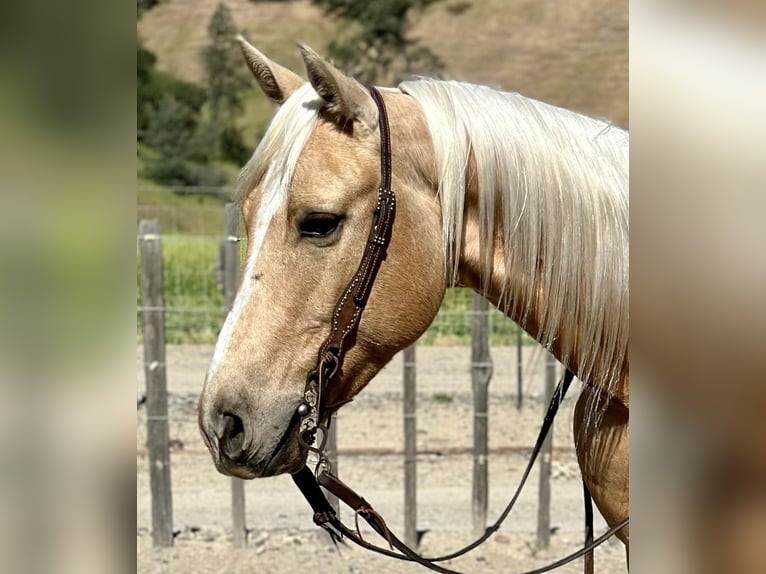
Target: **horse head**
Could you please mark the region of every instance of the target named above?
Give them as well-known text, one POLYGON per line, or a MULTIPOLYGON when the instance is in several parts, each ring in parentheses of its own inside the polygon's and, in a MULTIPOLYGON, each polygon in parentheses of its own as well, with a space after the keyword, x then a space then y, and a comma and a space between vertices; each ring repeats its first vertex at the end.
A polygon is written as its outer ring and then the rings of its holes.
MULTIPOLYGON (((300 47, 309 82, 271 60, 240 39, 245 60, 262 90, 279 108, 253 156, 240 175, 240 201, 248 239, 245 265, 239 290, 219 336, 199 403, 199 426, 219 471, 246 479, 298 471, 306 461, 307 450, 299 440, 299 416, 295 413, 303 399, 307 376, 317 364, 317 354, 329 332, 335 306, 356 271, 367 241, 381 179, 379 112, 368 90, 306 47, 300 47)), ((390 119, 393 154, 392 186, 397 196, 397 213, 391 240, 357 330, 349 337, 339 373, 328 392, 327 402, 340 404, 354 397, 398 351, 413 343, 434 319, 446 290, 440 206, 435 197, 437 175, 429 131, 418 103, 396 90, 385 90, 383 95, 390 119)))

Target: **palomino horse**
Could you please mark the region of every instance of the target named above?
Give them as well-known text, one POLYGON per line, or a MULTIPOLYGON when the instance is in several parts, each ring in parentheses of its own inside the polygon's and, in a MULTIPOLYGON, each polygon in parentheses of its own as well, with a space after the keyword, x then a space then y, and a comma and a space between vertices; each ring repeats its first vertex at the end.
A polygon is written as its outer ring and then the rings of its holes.
MULTIPOLYGON (((466 286, 478 291, 520 325, 585 383, 575 411, 574 431, 579 463, 595 502, 608 524, 615 525, 628 515, 628 134, 613 125, 513 94, 465 83, 419 80, 381 91, 389 117, 396 219, 384 263, 380 267, 363 316, 342 359, 337 382, 328 392, 327 404, 340 405, 358 393, 395 354, 418 339, 435 317, 447 287, 466 286)), ((246 479, 299 471, 309 453, 299 434, 296 410, 302 405, 307 376, 316 366, 317 352, 327 337, 336 302, 354 275, 368 237, 381 179, 379 110, 367 89, 304 46, 301 50, 309 81, 273 62, 242 40, 246 62, 263 90, 280 108, 240 178, 241 202, 248 239, 245 269, 237 297, 221 331, 199 404, 199 425, 219 471, 246 479)), ((617 533, 628 546, 628 526, 617 533)))

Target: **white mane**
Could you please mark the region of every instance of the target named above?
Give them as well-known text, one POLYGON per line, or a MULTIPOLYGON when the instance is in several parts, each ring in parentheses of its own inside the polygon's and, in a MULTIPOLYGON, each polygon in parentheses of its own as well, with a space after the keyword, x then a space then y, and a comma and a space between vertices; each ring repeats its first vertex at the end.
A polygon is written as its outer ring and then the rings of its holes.
POLYGON ((482 277, 485 286, 493 272, 492 243, 496 225, 501 225, 504 248, 504 284, 499 306, 524 324, 533 306, 542 301, 542 320, 536 338, 549 349, 558 337, 564 363, 576 352, 580 380, 605 385, 611 391, 618 382, 628 351, 628 132, 607 123, 523 97, 465 83, 421 80, 401 83, 399 88, 421 103, 432 137, 437 162, 447 276, 455 283, 462 239, 466 177, 470 158, 475 161, 479 194, 482 277), (521 273, 533 281, 512 283, 510 278, 521 273), (562 326, 580 327, 561 330, 562 326))

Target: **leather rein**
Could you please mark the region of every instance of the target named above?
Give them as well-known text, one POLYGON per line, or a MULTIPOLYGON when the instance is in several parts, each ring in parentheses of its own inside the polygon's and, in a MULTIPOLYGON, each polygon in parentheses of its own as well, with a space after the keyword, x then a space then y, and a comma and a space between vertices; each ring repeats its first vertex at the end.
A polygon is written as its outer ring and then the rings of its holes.
MULTIPOLYGON (((348 401, 326 405, 324 399, 329 385, 339 377, 349 337, 354 335, 390 241, 395 215, 395 195, 391 188, 391 150, 388 117, 382 97, 376 88, 369 86, 369 91, 379 111, 381 159, 381 181, 369 235, 359 267, 336 304, 332 317, 331 332, 319 350, 316 367, 307 377, 303 400, 296 411, 300 420, 299 441, 303 447, 319 456, 314 472, 306 466, 291 476, 314 511, 314 522, 328 532, 334 542, 347 539, 364 548, 396 559, 415 562, 442 574, 461 574, 437 563, 458 557, 476 548, 497 531, 517 500, 552 425, 559 406, 574 377, 568 370, 554 393, 527 466, 514 495, 495 523, 476 541, 453 553, 436 557, 425 557, 415 552, 390 531, 385 521, 366 500, 333 475, 324 451, 327 439, 330 415, 348 401), (355 512, 355 528, 351 529, 343 524, 321 490, 321 485, 355 512), (388 542, 389 549, 377 546, 364 539, 359 528, 359 517, 363 518, 374 530, 388 542)), ((591 523, 585 547, 547 566, 524 573, 538 574, 555 569, 582 556, 591 557, 593 549, 629 523, 627 518, 593 541, 591 523)), ((592 517, 590 496, 585 486, 586 516, 592 517)))

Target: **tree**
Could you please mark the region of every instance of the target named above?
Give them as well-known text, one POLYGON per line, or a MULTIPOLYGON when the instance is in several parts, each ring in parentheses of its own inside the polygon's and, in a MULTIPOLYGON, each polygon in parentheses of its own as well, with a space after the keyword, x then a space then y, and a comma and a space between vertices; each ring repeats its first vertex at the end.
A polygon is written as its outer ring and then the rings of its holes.
POLYGON ((190 109, 171 95, 167 94, 163 98, 154 112, 151 121, 144 134, 144 142, 164 156, 171 157, 189 158, 192 154, 189 144, 192 140, 196 127, 196 119, 190 109))
POLYGON ((139 39, 137 47, 137 119, 138 141, 144 141, 144 135, 150 124, 154 115, 166 96, 170 96, 188 108, 188 115, 193 116, 195 125, 207 97, 204 89, 196 85, 182 81, 165 72, 158 71, 155 66, 156 62, 156 56, 142 45, 139 39))
POLYGON ((205 164, 208 158, 205 150, 200 149, 199 140, 199 131, 202 127, 198 124, 196 115, 189 107, 170 94, 166 94, 152 116, 151 121, 144 135, 144 143, 159 153, 159 158, 146 161, 145 175, 162 184, 176 186, 215 186, 222 185, 226 179, 225 175, 214 167, 205 164))
POLYGON ((438 0, 380 0, 372 2, 353 0, 312 0, 313 3, 323 8, 327 14, 340 19, 335 39, 329 44, 329 54, 340 67, 361 81, 392 84, 413 73, 432 75, 438 74, 443 68, 443 64, 433 52, 408 35, 410 24, 408 19, 413 9, 421 10, 438 0))
MULTIPOLYGON (((208 95, 208 120, 210 128, 215 135, 214 139, 216 148, 213 152, 213 156, 221 156, 225 150, 221 140, 225 134, 230 141, 237 136, 232 136, 232 131, 236 131, 235 122, 244 109, 243 92, 249 85, 250 79, 246 72, 236 40, 237 31, 230 11, 224 3, 219 3, 208 25, 210 44, 203 49, 202 54, 206 76, 208 95)), ((237 162, 241 157, 228 157, 237 162)))

